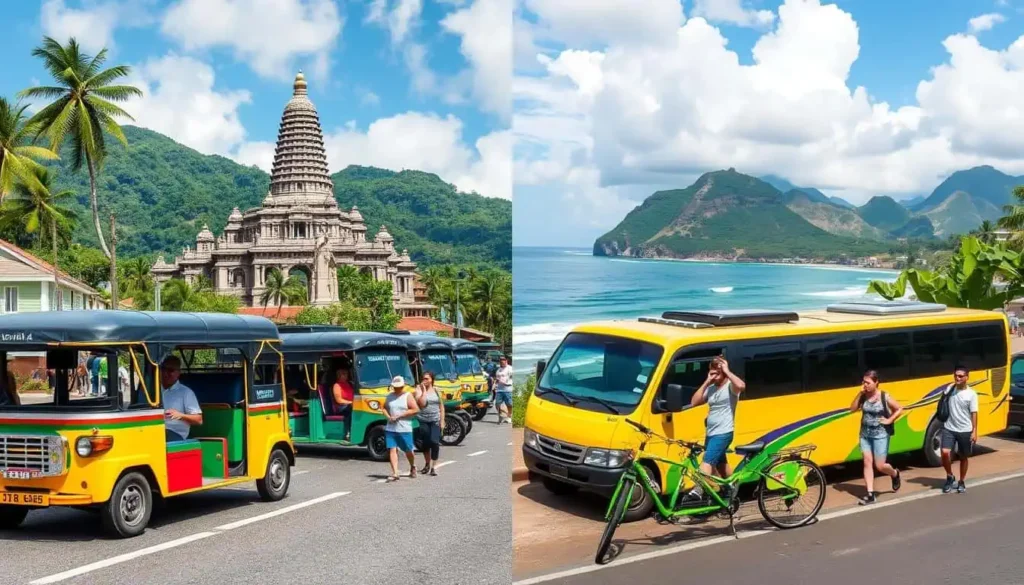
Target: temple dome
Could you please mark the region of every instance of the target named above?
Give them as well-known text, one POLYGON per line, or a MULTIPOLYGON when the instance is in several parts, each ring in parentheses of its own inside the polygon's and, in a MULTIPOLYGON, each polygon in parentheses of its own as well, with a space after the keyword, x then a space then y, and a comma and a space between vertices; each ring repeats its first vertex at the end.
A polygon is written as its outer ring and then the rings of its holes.
POLYGON ((197 236, 197 242, 212 242, 215 240, 215 236, 213 234, 209 229, 207 224, 204 224, 202 229, 197 236))
POLYGON ((239 208, 235 206, 232 211, 228 218, 228 222, 237 222, 243 220, 243 216, 239 208))

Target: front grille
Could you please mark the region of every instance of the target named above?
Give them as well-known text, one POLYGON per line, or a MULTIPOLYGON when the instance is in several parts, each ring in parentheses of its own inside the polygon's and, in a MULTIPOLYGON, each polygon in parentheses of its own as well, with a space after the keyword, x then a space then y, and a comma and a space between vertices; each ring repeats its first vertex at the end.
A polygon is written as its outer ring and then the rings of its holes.
POLYGON ((537 445, 540 452, 554 459, 575 464, 582 463, 585 457, 586 451, 585 447, 563 442, 537 434, 537 445))
POLYGON ((0 470, 21 471, 28 471, 31 478, 61 475, 64 471, 65 449, 63 439, 56 435, 0 435, 0 470))

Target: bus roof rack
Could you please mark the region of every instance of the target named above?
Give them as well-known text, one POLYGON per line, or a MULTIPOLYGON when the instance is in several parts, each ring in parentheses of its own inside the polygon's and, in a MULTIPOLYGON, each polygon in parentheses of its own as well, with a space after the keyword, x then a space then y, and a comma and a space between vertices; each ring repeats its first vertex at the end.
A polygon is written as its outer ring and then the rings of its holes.
POLYGON ((666 325, 696 329, 713 327, 712 325, 698 322, 672 319, 665 319, 653 317, 641 317, 637 319, 640 322, 666 325))
POLYGON ((826 312, 868 315, 889 315, 944 312, 948 307, 943 304, 900 299, 894 300, 871 300, 848 302, 827 305, 826 312))
POLYGON ((725 309, 721 310, 695 311, 666 311, 661 316, 663 320, 679 322, 688 322, 715 327, 749 325, 783 324, 799 320, 799 316, 796 312, 790 311, 745 309, 725 309))

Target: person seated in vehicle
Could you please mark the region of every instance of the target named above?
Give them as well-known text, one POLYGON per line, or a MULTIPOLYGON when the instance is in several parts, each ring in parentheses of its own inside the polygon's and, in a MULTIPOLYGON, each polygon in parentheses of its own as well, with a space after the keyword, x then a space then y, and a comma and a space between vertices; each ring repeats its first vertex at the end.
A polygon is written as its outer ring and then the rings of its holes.
POLYGON ((333 411, 335 416, 345 416, 346 426, 345 441, 349 438, 351 426, 351 417, 354 399, 354 388, 350 381, 350 372, 345 364, 340 364, 335 373, 335 380, 332 386, 333 411))
POLYGON ((20 397, 17 391, 17 383, 13 372, 9 368, 6 375, 6 382, 4 386, 4 392, 0 393, 0 406, 5 406, 9 405, 20 406, 21 404, 20 397))
POLYGON ((179 382, 181 360, 175 356, 168 356, 160 366, 160 378, 162 389, 162 400, 165 411, 166 438, 167 442, 187 440, 191 426, 201 425, 203 421, 202 411, 195 394, 191 389, 179 382))
POLYGON ((304 413, 308 411, 308 399, 303 399, 298 396, 299 390, 293 387, 287 389, 287 403, 289 412, 296 414, 304 413))

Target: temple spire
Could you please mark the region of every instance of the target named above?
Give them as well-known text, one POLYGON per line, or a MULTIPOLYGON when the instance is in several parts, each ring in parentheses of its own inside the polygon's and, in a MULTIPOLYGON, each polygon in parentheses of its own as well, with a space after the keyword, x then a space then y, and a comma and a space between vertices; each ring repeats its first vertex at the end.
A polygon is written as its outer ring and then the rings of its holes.
POLYGON ((318 206, 334 202, 333 185, 329 175, 322 131, 316 108, 307 96, 307 83, 303 74, 300 70, 295 77, 293 95, 285 107, 281 120, 275 151, 268 202, 272 201, 275 206, 313 205, 318 206))

